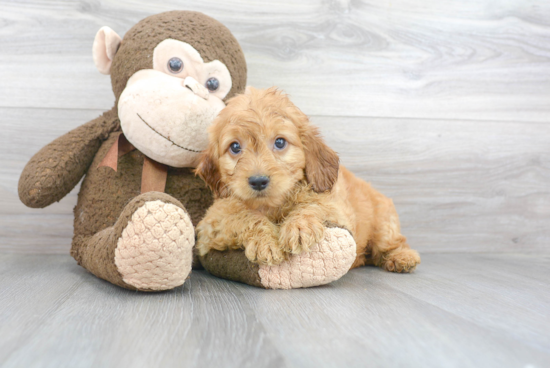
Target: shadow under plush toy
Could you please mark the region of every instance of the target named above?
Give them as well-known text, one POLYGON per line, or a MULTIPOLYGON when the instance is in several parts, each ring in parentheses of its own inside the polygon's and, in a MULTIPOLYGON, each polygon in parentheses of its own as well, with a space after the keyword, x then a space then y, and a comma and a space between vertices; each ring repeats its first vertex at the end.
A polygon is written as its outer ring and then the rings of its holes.
MULTIPOLYGON (((116 101, 112 110, 56 139, 36 153, 26 166, 19 181, 19 197, 25 205, 35 208, 43 208, 63 198, 84 177, 74 212, 74 236, 70 253, 79 264, 98 277, 125 288, 146 291, 168 290, 183 284, 192 269, 195 238, 194 228, 213 201, 212 193, 192 171, 208 141, 207 128, 225 105, 224 100, 244 91, 246 82, 246 62, 240 46, 228 29, 216 20, 197 12, 173 11, 148 17, 131 28, 122 39, 108 27, 101 28, 96 36, 93 47, 94 62, 101 73, 110 74, 116 101)), ((328 283, 344 275, 349 269, 355 257, 355 244, 349 232, 339 228, 326 229, 326 237, 310 252, 290 259, 277 266, 249 263, 242 251, 212 252, 201 259, 203 266, 214 275, 266 288, 306 287, 328 283)))

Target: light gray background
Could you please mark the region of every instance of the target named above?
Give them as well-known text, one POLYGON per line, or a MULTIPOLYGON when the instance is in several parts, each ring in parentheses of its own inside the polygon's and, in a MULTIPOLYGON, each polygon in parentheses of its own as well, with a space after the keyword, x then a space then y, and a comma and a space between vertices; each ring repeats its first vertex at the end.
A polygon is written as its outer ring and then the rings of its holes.
POLYGON ((550 113, 550 0, 457 0, 257 1, 235 0, 167 1, 45 1, 0 0, 0 367, 264 367, 540 367, 550 367, 550 113), (26 209, 19 201, 16 188, 19 175, 29 158, 48 142, 111 108, 113 101, 109 78, 96 72, 90 51, 96 30, 107 24, 121 35, 147 15, 174 9, 200 10, 227 24, 243 47, 249 67, 249 84, 258 87, 279 86, 319 125, 328 142, 340 153, 344 165, 394 199, 410 244, 421 252, 422 263, 413 275, 396 275, 371 267, 358 268, 331 285, 303 290, 269 291, 214 278, 203 271, 194 272, 184 286, 165 293, 150 294, 130 292, 93 277, 68 257, 77 189, 59 203, 42 210, 26 209))
POLYGON ((59 203, 42 210, 27 209, 17 200, 17 180, 26 162, 39 149, 58 136, 111 108, 114 100, 108 76, 101 75, 94 67, 91 51, 94 34, 106 24, 122 35, 137 21, 156 12, 184 8, 205 12, 226 24, 243 46, 249 69, 248 84, 257 87, 279 86, 319 125, 328 142, 341 154, 342 163, 394 200, 410 243, 422 252, 450 252, 509 251, 547 252, 550 232, 550 2, 522 0, 476 1, 228 1, 92 1, 3 1, 0 5, 0 202, 0 250, 27 253, 66 253, 70 245, 76 190, 59 203))

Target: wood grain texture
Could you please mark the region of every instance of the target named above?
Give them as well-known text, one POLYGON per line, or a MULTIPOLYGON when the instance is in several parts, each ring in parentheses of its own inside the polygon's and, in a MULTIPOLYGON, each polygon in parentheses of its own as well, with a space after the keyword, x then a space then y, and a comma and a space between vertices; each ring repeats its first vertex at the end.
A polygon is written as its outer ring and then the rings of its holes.
MULTIPOLYGON (((430 1, 420 3, 403 0, 395 2, 342 1, 264 2, 186 1, 185 8, 206 12, 225 23, 242 43, 249 65, 249 84, 259 87, 278 85, 290 93, 295 103, 313 117, 346 166, 394 199, 402 220, 403 230, 413 246, 421 251, 508 251, 547 252, 550 235, 549 111, 550 79, 550 3, 539 1, 462 2, 430 1)), ((107 24, 122 34, 138 20, 150 14, 183 7, 179 2, 171 1, 155 4, 141 0, 130 2, 89 1, 23 2, 0 1, 0 115, 0 239, 0 251, 31 253, 66 253, 72 236, 72 213, 78 188, 59 203, 42 210, 26 209, 17 198, 17 182, 22 168, 34 152, 58 136, 101 114, 114 102, 108 77, 100 75, 93 66, 90 47, 97 28, 107 24)))
MULTIPOLYGON (((548 252, 550 239, 550 128, 548 124, 518 122, 454 121, 415 119, 328 117, 313 116, 311 121, 319 126, 328 143, 340 154, 342 163, 373 186, 393 199, 401 218, 403 231, 412 246, 422 252, 483 252, 488 251, 511 252, 548 252)), ((60 202, 41 210, 29 209, 20 203, 17 194, 17 182, 24 165, 36 151, 59 135, 99 115, 100 110, 84 110, 0 108, 5 134, 0 137, 0 185, 0 250, 12 252, 35 253, 67 253, 72 235, 72 209, 76 203, 77 189, 60 202), (42 132, 36 135, 28 133, 27 126, 35 126, 34 132, 42 132)))
POLYGON ((402 229, 413 247, 423 251, 519 251, 548 252, 550 240, 550 128, 547 124, 464 121, 314 117, 313 122, 320 126, 330 144, 340 154, 342 163, 362 178, 393 199, 401 219, 402 229))
POLYGON ((181 8, 205 12, 226 24, 243 46, 249 67, 249 84, 257 87, 278 86, 289 92, 307 114, 317 115, 433 118, 548 122, 550 90, 550 3, 542 0, 466 1, 441 0, 349 1, 237 1, 207 0, 150 2, 145 0, 131 1, 85 1, 63 0, 52 2, 33 0, 17 2, 2 0, 0 17, 0 106, 9 107, 80 108, 109 109, 113 102, 109 78, 101 75, 94 69, 91 50, 94 35, 101 26, 108 25, 122 35, 139 20, 154 13, 181 8))
POLYGON ((408 275, 393 274, 369 267, 354 270, 340 280, 329 285, 310 289, 282 291, 264 290, 215 278, 202 271, 193 273, 184 286, 169 292, 150 294, 127 291, 97 279, 78 266, 68 256, 0 255, 0 363, 1 367, 166 367, 175 366, 198 367, 365 367, 547 367, 550 363, 549 319, 550 293, 547 283, 550 274, 549 257, 518 255, 429 254, 415 273, 408 275))
POLYGON ((442 0, 373 0, 235 1, 209 0, 176 1, 0 0, 0 243, 0 367, 319 367, 365 366, 420 367, 550 367, 549 311, 550 167, 550 2, 539 0, 464 1, 442 0), (17 197, 17 183, 21 170, 33 154, 56 137, 98 116, 114 104, 109 79, 95 71, 91 51, 94 34, 106 24, 122 35, 140 19, 159 12, 182 8, 201 11, 225 23, 241 43, 248 63, 248 83, 256 87, 280 86, 318 124, 330 145, 340 153, 343 164, 394 200, 410 244, 422 252, 422 263, 413 275, 394 275, 375 268, 358 268, 331 285, 303 290, 267 291, 215 278, 204 272, 194 272, 184 286, 166 293, 146 294, 127 291, 93 277, 66 255, 23 255, 15 253, 68 253, 78 186, 63 200, 43 210, 26 209, 17 197))

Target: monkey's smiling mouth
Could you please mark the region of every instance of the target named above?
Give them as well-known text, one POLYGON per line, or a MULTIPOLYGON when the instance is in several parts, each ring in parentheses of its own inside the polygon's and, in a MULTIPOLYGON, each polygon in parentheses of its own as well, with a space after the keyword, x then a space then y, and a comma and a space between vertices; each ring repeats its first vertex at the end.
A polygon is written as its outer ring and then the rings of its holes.
POLYGON ((188 151, 197 153, 201 153, 203 151, 198 150, 194 150, 189 148, 184 147, 174 142, 160 133, 143 119, 139 114, 138 112, 137 115, 149 128, 160 136, 168 141, 174 145, 180 148, 188 151))

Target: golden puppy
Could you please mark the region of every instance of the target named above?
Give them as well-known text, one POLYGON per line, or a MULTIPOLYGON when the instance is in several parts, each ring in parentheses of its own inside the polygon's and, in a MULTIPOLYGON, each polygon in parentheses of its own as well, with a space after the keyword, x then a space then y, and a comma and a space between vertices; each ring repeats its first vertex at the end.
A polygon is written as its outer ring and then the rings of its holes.
POLYGON ((336 224, 349 230, 357 245, 357 257, 352 267, 368 264, 375 264, 389 271, 410 272, 421 262, 418 253, 410 248, 400 230, 399 219, 392 201, 340 165, 338 155, 324 143, 315 127, 310 124, 308 118, 282 93, 274 88, 263 90, 250 89, 246 93, 230 100, 209 129, 209 146, 202 156, 196 172, 213 190, 216 200, 197 227, 197 247, 200 255, 205 255, 210 249, 223 250, 244 248, 246 257, 252 262, 271 265, 280 263, 290 254, 303 252, 322 239, 326 225, 336 224))

